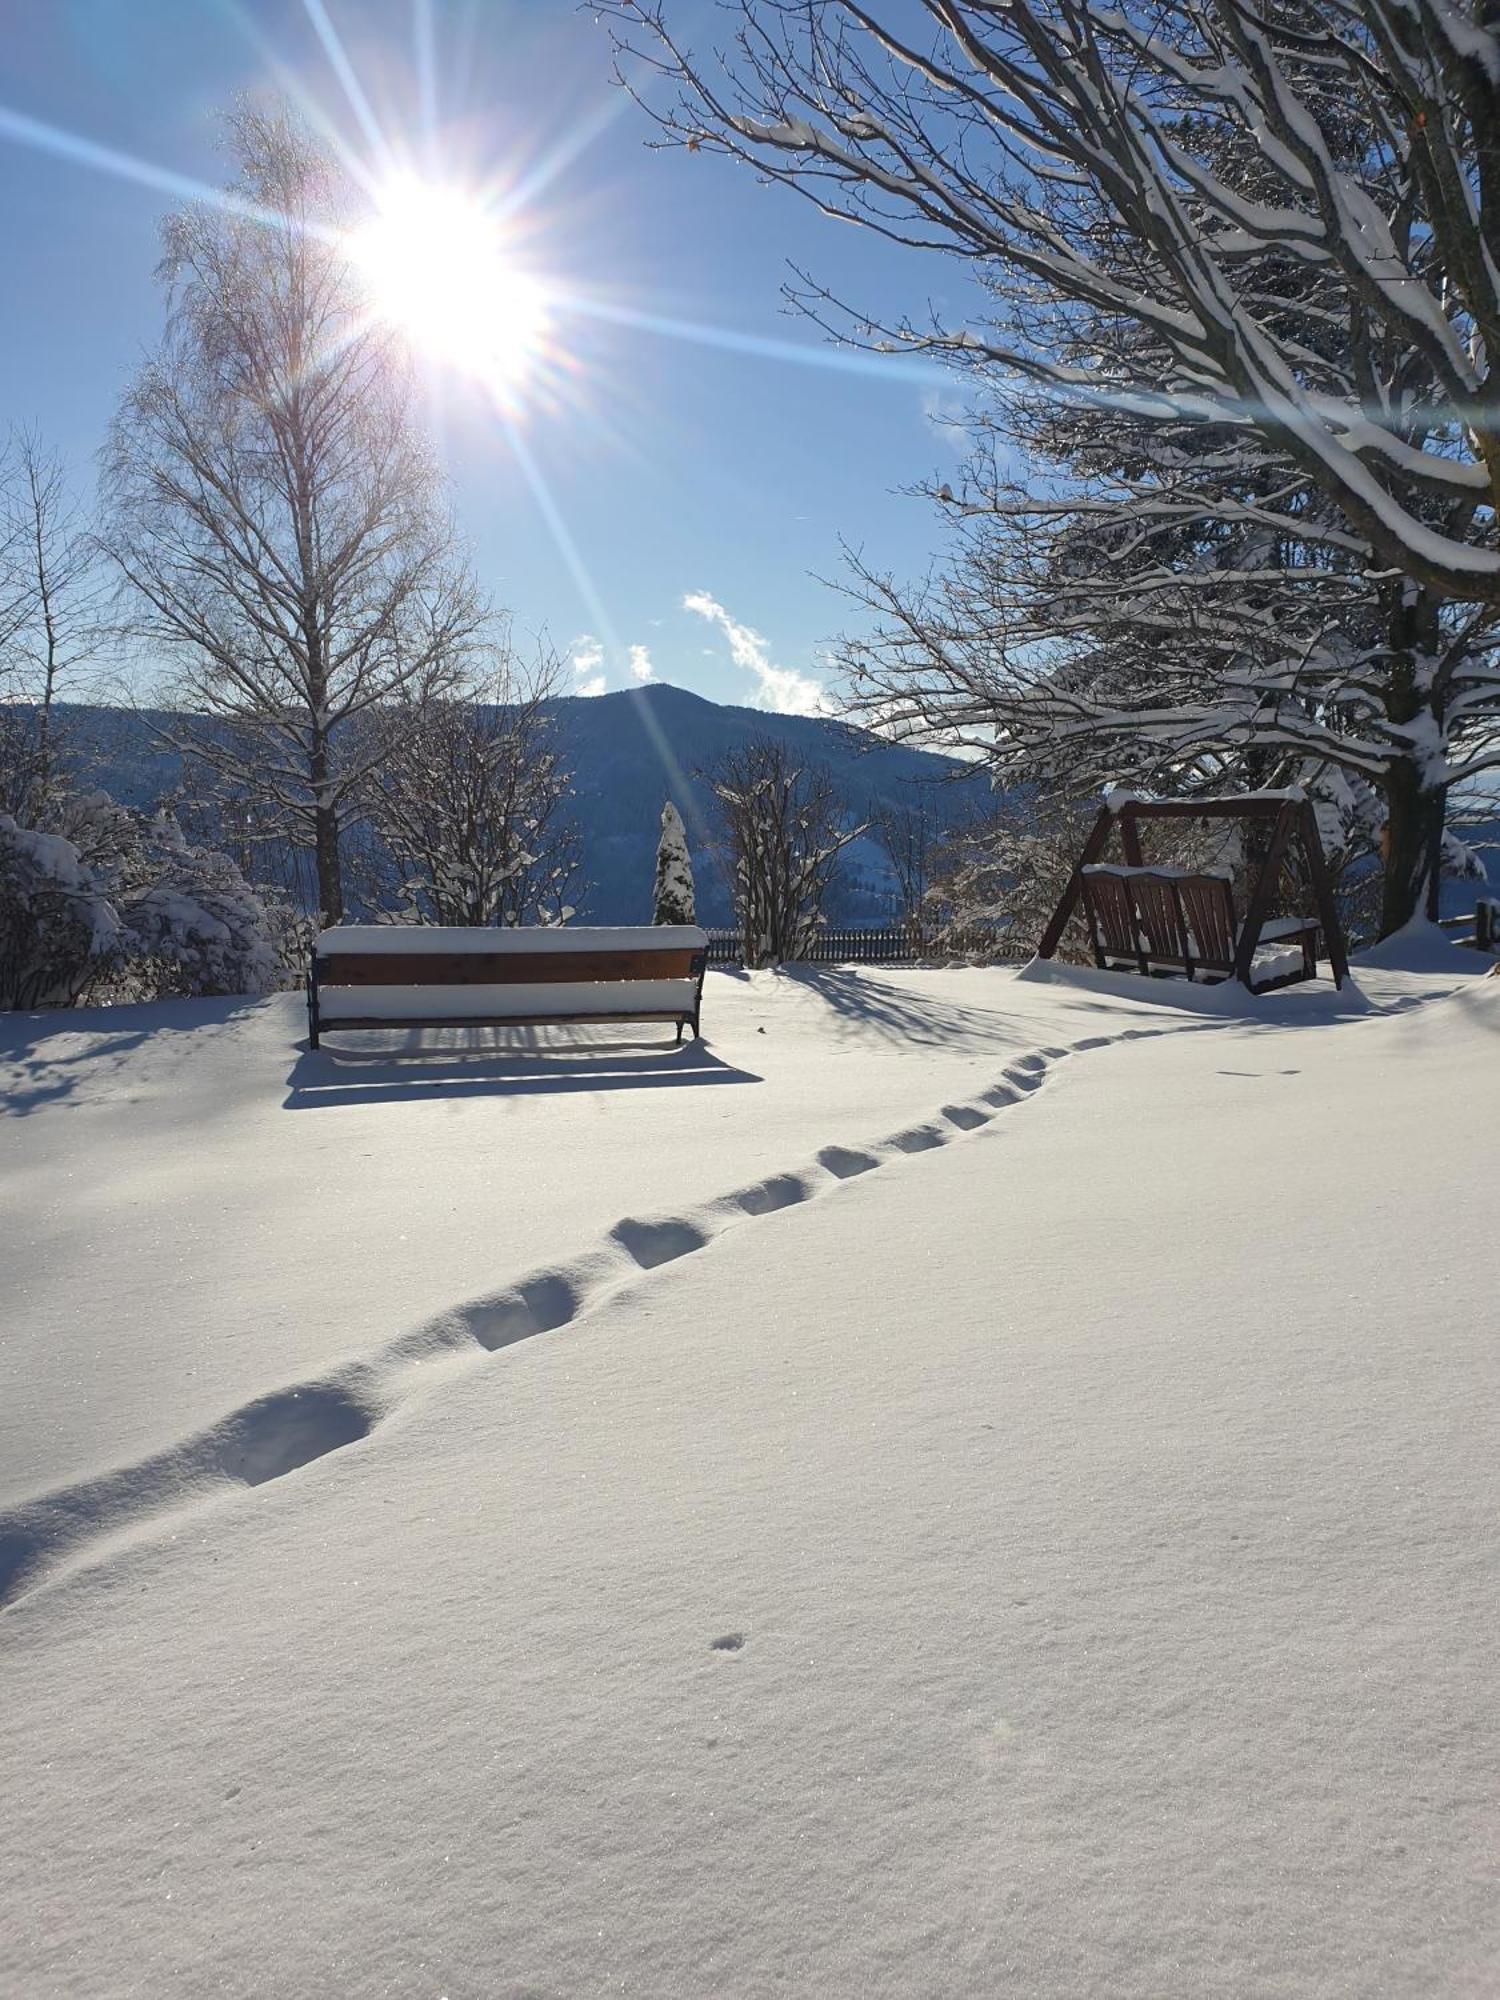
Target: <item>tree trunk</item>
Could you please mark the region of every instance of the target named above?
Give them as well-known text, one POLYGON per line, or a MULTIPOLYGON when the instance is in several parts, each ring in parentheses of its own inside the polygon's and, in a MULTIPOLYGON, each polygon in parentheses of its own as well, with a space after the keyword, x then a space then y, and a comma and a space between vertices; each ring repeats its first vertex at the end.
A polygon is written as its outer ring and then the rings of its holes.
POLYGON ((1387 823, 1382 846, 1384 868, 1380 936, 1391 935, 1420 913, 1435 921, 1438 913, 1441 849, 1446 813, 1446 787, 1423 787, 1416 765, 1403 760, 1386 778, 1387 823))
POLYGON ((336 809, 319 804, 314 810, 315 852, 319 904, 324 925, 335 925, 343 920, 344 911, 341 876, 341 864, 339 830, 336 809))
MULTIPOLYGON (((1442 838, 1446 819, 1447 785, 1432 783, 1415 757, 1397 760, 1384 780, 1387 820, 1382 846, 1384 870, 1380 934, 1388 937, 1420 913, 1434 921, 1438 913, 1442 838)), ((1434 742, 1442 741, 1442 721, 1433 692, 1433 672, 1440 640, 1438 603, 1432 595, 1403 581, 1395 586, 1387 608, 1391 663, 1388 715, 1395 724, 1432 723, 1434 742)))
POLYGON ((344 913, 341 871, 340 838, 337 807, 329 801, 330 758, 327 742, 320 735, 314 738, 309 753, 309 775, 313 804, 314 848, 318 901, 323 925, 330 926, 342 921, 344 913))

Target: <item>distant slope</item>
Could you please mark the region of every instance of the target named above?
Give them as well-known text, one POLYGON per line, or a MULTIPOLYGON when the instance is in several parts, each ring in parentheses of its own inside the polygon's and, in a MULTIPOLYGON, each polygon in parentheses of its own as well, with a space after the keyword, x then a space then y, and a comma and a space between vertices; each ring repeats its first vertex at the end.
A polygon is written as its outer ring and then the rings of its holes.
MULTIPOLYGON (((560 700, 556 705, 564 755, 576 773, 577 807, 595 888, 591 912, 625 921, 647 919, 662 800, 671 795, 687 822, 703 919, 717 923, 729 922, 730 895, 712 848, 715 803, 704 773, 754 735, 773 737, 806 761, 828 766, 858 822, 885 804, 908 803, 925 811, 935 831, 972 813, 985 781, 950 759, 892 744, 843 722, 781 715, 717 704, 679 688, 660 684, 594 698, 560 700)), ((863 839, 848 849, 833 914, 850 919, 888 915, 894 887, 886 860, 874 840, 863 839)))
MULTIPOLYGON (((583 833, 588 887, 578 914, 602 921, 648 921, 661 802, 671 796, 687 821, 702 921, 721 925, 730 922, 730 893, 713 850, 714 804, 704 773, 754 735, 773 737, 803 759, 829 767, 857 822, 889 803, 921 808, 935 832, 969 817, 987 790, 983 777, 951 759, 887 742, 844 722, 773 714, 715 703, 665 683, 595 697, 562 697, 552 703, 561 757, 575 775, 574 813, 583 833)), ((180 760, 160 742, 161 714, 81 705, 61 711, 60 728, 80 777, 141 808, 171 793, 181 780, 180 760)), ((842 921, 883 921, 890 913, 895 883, 877 843, 864 837, 848 848, 829 914, 842 921)))

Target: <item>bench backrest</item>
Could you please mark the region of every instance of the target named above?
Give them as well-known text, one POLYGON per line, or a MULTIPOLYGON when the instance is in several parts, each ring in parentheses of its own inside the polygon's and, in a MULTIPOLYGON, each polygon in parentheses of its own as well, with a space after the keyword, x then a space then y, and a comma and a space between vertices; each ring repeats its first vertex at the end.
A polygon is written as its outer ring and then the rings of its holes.
POLYGON ((1177 883, 1192 958, 1199 965, 1227 972, 1234 968, 1238 936, 1238 923, 1229 882, 1219 876, 1186 876, 1177 883))
POLYGON ((1133 959, 1143 970, 1153 963, 1227 973, 1233 970, 1238 927, 1230 882, 1222 876, 1173 870, 1092 865, 1082 871, 1083 898, 1096 956, 1102 959, 1133 959))
POLYGON ((319 987, 548 985, 698 979, 707 953, 707 935, 692 925, 609 929, 595 927, 488 930, 395 926, 341 926, 321 934, 314 945, 316 977, 319 987))

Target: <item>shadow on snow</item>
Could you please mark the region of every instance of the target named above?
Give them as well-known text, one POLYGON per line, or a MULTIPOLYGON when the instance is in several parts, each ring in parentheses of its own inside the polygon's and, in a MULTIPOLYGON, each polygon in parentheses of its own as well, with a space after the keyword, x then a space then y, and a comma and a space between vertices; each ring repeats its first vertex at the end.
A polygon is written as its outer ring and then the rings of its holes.
POLYGON ((372 1046, 331 1042, 339 1031, 330 1025, 318 1050, 303 1049, 289 1073, 286 1110, 413 1101, 436 1095, 443 1097, 554 1095, 649 1088, 761 1083, 760 1076, 721 1061, 702 1040, 675 1047, 634 1039, 558 1040, 558 1030, 465 1028, 399 1031, 372 1046))

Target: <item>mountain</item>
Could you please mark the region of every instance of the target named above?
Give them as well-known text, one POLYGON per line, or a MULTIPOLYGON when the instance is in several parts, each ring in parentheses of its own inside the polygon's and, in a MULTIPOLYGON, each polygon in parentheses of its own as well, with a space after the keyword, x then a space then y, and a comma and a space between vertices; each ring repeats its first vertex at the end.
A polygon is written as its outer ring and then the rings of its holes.
MULTIPOLYGON (((604 922, 649 922, 655 852, 663 800, 670 796, 684 815, 694 867, 700 920, 713 925, 731 921, 730 893, 713 847, 714 801, 704 773, 754 735, 774 738, 802 760, 829 768, 857 823, 886 806, 912 806, 923 813, 933 834, 969 818, 988 791, 984 776, 955 760, 893 743, 838 720, 782 715, 715 703, 664 682, 595 697, 559 697, 552 704, 559 754, 574 776, 574 813, 582 832, 588 887, 578 900, 578 916, 604 922)), ((181 780, 180 759, 159 741, 164 714, 72 705, 59 712, 59 731, 82 778, 128 804, 143 808, 170 794, 181 780)), ((884 922, 894 912, 895 882, 889 864, 875 839, 863 835, 845 851, 828 913, 838 922, 884 922)))
MULTIPOLYGON (((662 800, 670 795, 684 815, 692 853, 701 921, 729 923, 731 894, 712 846, 715 802, 703 773, 755 735, 772 738, 809 763, 827 766, 857 822, 886 806, 909 805, 924 812, 934 833, 972 814, 986 781, 951 759, 900 746, 841 721, 774 714, 719 704, 666 684, 556 703, 563 758, 575 772, 576 812, 584 833, 588 872, 596 887, 588 910, 602 919, 647 920, 662 800)), ((896 884, 879 843, 865 835, 847 849, 829 914, 842 921, 884 921, 891 913, 896 884)))

